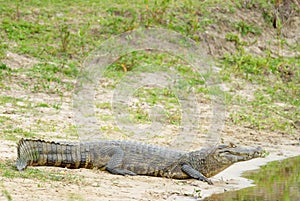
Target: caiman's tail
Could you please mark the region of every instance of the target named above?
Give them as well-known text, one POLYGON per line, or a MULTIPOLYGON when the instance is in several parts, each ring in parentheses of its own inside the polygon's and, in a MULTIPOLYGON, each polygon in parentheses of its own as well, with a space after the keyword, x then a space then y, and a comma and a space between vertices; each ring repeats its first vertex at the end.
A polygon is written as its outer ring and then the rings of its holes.
POLYGON ((61 142, 59 143, 40 140, 26 139, 21 139, 18 144, 17 150, 18 154, 18 157, 16 162, 16 166, 19 171, 26 169, 27 166, 53 166, 73 168, 79 168, 82 164, 79 143, 67 143, 61 142))

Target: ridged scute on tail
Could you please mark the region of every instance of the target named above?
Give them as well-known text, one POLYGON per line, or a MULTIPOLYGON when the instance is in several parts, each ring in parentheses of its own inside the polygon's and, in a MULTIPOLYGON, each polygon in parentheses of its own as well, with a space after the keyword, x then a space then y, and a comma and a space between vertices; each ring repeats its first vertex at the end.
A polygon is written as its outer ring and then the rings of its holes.
POLYGON ((37 145, 36 147, 37 142, 42 142, 42 140, 33 140, 21 139, 18 143, 17 149, 18 157, 16 161, 16 166, 19 171, 25 170, 27 166, 31 163, 38 160, 39 155, 38 150, 37 145))
POLYGON ((30 139, 21 139, 18 144, 17 150, 18 154, 18 157, 16 161, 16 166, 19 171, 26 169, 27 166, 35 166, 39 165, 46 166, 54 166, 74 168, 78 168, 80 165, 80 147, 78 143, 70 142, 57 142, 40 140, 30 139))

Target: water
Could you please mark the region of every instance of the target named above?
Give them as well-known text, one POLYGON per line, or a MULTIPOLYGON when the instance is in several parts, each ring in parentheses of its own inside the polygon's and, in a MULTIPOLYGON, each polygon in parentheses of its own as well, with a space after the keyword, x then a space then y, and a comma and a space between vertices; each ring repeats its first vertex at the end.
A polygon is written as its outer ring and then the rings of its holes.
POLYGON ((222 194, 217 194, 203 200, 206 201, 300 201, 300 156, 279 161, 271 162, 257 170, 248 172, 242 175, 245 177, 254 180, 256 186, 243 189, 236 191, 227 192, 222 194))

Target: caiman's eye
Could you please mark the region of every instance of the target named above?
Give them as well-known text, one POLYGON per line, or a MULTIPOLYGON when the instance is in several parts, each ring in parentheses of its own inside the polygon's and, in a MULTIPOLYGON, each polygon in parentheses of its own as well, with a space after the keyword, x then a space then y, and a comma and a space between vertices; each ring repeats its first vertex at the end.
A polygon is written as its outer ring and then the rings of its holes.
POLYGON ((236 148, 238 146, 233 143, 231 141, 229 146, 232 148, 236 148))

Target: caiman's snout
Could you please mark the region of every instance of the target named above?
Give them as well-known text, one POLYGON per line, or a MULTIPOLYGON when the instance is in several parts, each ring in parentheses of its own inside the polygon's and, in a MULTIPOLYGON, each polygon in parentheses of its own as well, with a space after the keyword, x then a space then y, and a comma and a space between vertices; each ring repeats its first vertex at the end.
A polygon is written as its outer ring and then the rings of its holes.
POLYGON ((236 147, 233 145, 229 146, 231 147, 223 147, 220 149, 219 150, 219 155, 225 159, 227 159, 228 164, 229 163, 232 163, 242 161, 244 161, 259 157, 263 157, 265 153, 265 151, 260 147, 252 148, 240 147, 236 147))

